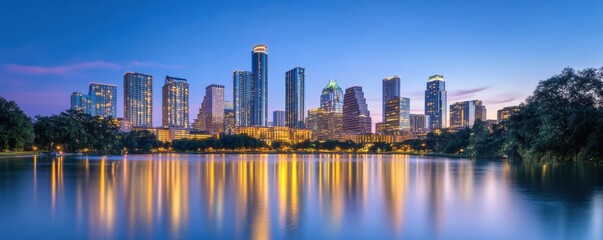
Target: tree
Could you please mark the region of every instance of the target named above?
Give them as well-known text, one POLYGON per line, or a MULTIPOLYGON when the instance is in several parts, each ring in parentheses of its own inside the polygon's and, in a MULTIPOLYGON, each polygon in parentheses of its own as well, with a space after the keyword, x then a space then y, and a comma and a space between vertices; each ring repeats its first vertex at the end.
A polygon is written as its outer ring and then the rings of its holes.
POLYGON ((33 126, 29 117, 28 118, 14 101, 8 101, 0 96, 0 151, 15 150, 22 150, 33 143, 34 135, 33 126))

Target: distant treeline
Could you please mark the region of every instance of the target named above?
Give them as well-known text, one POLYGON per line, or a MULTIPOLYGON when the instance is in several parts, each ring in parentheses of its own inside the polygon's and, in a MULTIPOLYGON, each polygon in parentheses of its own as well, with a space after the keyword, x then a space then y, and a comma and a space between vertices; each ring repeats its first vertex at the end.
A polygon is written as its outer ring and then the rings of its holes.
POLYGON ((498 158, 502 157, 535 162, 554 162, 603 163, 603 69, 586 69, 579 72, 567 67, 561 74, 540 82, 534 92, 507 121, 489 126, 478 120, 472 127, 453 131, 446 129, 434 130, 421 139, 413 139, 391 144, 382 142, 367 145, 355 143, 351 141, 307 141, 295 144, 280 142, 274 142, 269 146, 264 142, 245 135, 228 135, 200 140, 186 139, 165 143, 158 141, 155 135, 147 131, 120 132, 119 127, 114 119, 97 117, 71 110, 50 116, 37 116, 32 120, 24 114, 14 101, 8 101, 0 97, 0 151, 11 151, 30 150, 36 148, 49 151, 59 149, 69 152, 86 151, 98 153, 149 152, 156 149, 170 149, 181 152, 217 150, 250 150, 307 151, 388 152, 392 151, 416 153, 452 154, 477 158, 498 158))

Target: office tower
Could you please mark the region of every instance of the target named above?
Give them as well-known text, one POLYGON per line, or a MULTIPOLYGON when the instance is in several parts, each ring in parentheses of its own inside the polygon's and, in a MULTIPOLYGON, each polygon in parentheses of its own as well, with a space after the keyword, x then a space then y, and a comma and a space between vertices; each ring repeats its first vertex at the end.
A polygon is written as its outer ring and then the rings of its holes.
POLYGON ((410 121, 409 117, 410 111, 410 99, 401 96, 400 91, 400 76, 394 76, 392 77, 384 78, 382 82, 382 120, 384 124, 383 128, 383 132, 386 133, 400 134, 402 132, 410 132, 410 121))
POLYGON ((305 128, 304 122, 305 116, 305 68, 297 67, 286 72, 285 76, 286 84, 286 126, 290 128, 305 128))
POLYGON ((91 104, 91 115, 95 116, 112 117, 117 117, 117 108, 116 110, 117 102, 117 86, 115 85, 96 83, 90 83, 89 88, 89 93, 91 104))
POLYGON ((385 107, 386 113, 384 121, 385 124, 384 129, 384 133, 395 134, 401 134, 404 132, 410 132, 410 99, 403 97, 393 97, 387 101, 385 107))
POLYGON ((336 112, 342 113, 343 97, 343 92, 341 88, 337 84, 336 80, 329 80, 328 84, 323 88, 322 93, 320 99, 320 107, 326 111, 331 112, 331 111, 336 112))
POLYGON ((446 92, 444 79, 442 75, 436 75, 428 77, 427 87, 425 93, 425 115, 429 116, 429 128, 432 129, 446 128, 448 123, 447 118, 447 92, 446 92))
POLYGON ((227 134, 232 134, 234 133, 235 123, 234 110, 234 106, 233 102, 229 101, 225 101, 224 104, 224 132, 227 134))
POLYGON ((478 112, 477 109, 481 111, 485 112, 485 108, 482 104, 482 101, 478 100, 472 100, 470 101, 458 102, 450 105, 450 127, 455 128, 472 127, 476 120, 482 117, 482 112, 478 112))
POLYGON ((252 126, 252 117, 251 113, 253 104, 252 89, 253 74, 248 71, 233 71, 233 103, 235 126, 252 126))
POLYGON ((266 126, 268 121, 268 61, 267 46, 263 45, 256 45, 252 51, 252 71, 253 75, 252 88, 252 105, 251 118, 253 126, 266 126))
POLYGON ((286 126, 286 112, 281 110, 275 110, 277 111, 273 111, 273 122, 272 120, 273 125, 272 126, 278 127, 282 127, 286 126))
POLYGON ((224 85, 212 84, 207 86, 205 95, 200 112, 198 116, 198 121, 204 121, 203 125, 204 129, 200 129, 207 131, 211 134, 221 133, 224 132, 224 85))
POLYGON ((512 114, 516 113, 520 111, 520 107, 518 106, 508 106, 510 107, 505 107, 497 111, 497 118, 498 122, 501 122, 509 119, 512 115, 512 114))
POLYGON ((170 127, 189 128, 189 85, 185 79, 166 76, 164 85, 162 89, 162 124, 164 128, 170 127))
POLYGON ((429 120, 429 116, 427 116, 423 114, 410 114, 410 118, 411 132, 414 133, 425 133, 429 128, 428 129, 429 120))
POLYGON ((342 113, 333 111, 326 111, 321 108, 316 108, 308 110, 308 116, 306 119, 306 127, 312 131, 312 139, 322 141, 331 140, 342 140, 342 113))
POLYGON ((139 127, 152 127, 153 122, 152 119, 152 76, 139 73, 127 72, 124 76, 124 119, 129 122, 129 123, 132 128, 139 127))
POLYGON ((342 129, 344 133, 354 134, 358 134, 371 133, 371 120, 370 113, 368 109, 362 88, 363 87, 355 86, 346 89, 344 97, 343 112, 343 124, 342 129))
POLYGON ((481 120, 482 122, 486 122, 487 118, 487 110, 485 104, 484 106, 481 100, 474 100, 475 110, 475 120, 481 120))
POLYGON ((73 92, 71 96, 71 109, 78 111, 82 111, 84 113, 91 114, 92 106, 90 95, 85 95, 81 93, 77 92, 73 92))

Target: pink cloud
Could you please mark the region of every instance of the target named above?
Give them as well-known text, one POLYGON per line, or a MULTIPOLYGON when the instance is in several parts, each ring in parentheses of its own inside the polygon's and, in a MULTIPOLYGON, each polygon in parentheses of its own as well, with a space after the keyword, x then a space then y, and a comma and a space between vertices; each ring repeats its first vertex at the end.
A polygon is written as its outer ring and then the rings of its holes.
POLYGON ((138 67, 157 68, 168 68, 166 69, 175 68, 182 68, 182 66, 178 65, 170 65, 159 63, 152 62, 146 61, 132 61, 130 64, 130 66, 134 67, 138 67))
POLYGON ((89 62, 83 62, 70 65, 49 67, 41 66, 31 66, 25 65, 9 64, 5 65, 5 70, 11 72, 26 74, 37 75, 50 75, 54 74, 59 75, 63 75, 68 74, 75 71, 86 69, 104 68, 107 69, 119 69, 121 68, 118 64, 102 61, 93 61, 89 62))

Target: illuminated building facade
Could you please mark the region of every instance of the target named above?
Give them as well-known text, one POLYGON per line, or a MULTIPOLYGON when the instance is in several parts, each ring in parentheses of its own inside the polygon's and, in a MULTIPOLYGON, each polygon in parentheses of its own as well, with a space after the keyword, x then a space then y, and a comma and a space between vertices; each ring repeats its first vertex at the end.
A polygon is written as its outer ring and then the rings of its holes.
POLYGON ((113 117, 117 117, 117 86, 108 84, 96 83, 90 83, 89 88, 89 96, 91 103, 91 109, 90 113, 94 116, 113 117))
POLYGON ((267 45, 255 45, 252 51, 252 89, 251 93, 252 95, 251 126, 266 126, 268 121, 268 62, 267 45))
MULTIPOLYGON (((286 119, 286 126, 290 128, 305 128, 304 122, 305 118, 305 68, 297 67, 286 72, 285 81, 286 79, 286 93, 285 91, 286 99, 285 103, 286 119)), ((275 126, 278 126, 275 120, 275 126)))
POLYGON ((323 110, 331 112, 337 112, 342 113, 343 107, 343 99, 344 95, 342 90, 337 84, 336 80, 329 80, 329 81, 325 88, 323 88, 320 99, 320 106, 323 110))
POLYGON ((236 127, 236 134, 245 134, 251 137, 265 141, 268 145, 275 141, 278 141, 293 144, 302 142, 311 139, 311 130, 307 129, 296 129, 285 127, 274 127, 255 126, 251 127, 236 127))
POLYGON ((343 141, 350 140, 356 143, 360 143, 364 144, 369 143, 375 143, 379 142, 392 143, 401 142, 405 140, 413 138, 409 135, 404 135, 382 134, 366 133, 364 134, 345 134, 343 137, 343 141))
POLYGON ((207 131, 212 134, 221 133, 225 132, 224 131, 224 85, 212 84, 206 87, 206 93, 203 102, 196 120, 195 128, 200 130, 207 131))
POLYGON ((273 119, 272 126, 278 127, 282 127, 286 126, 286 115, 285 111, 279 110, 275 110, 277 111, 273 111, 273 119))
POLYGON ((425 93, 425 115, 429 117, 429 129, 435 129, 446 128, 448 123, 447 114, 447 93, 445 87, 444 77, 441 75, 436 75, 428 77, 427 87, 425 93))
POLYGON ((316 108, 308 110, 308 116, 306 119, 306 124, 308 128, 312 131, 312 136, 313 140, 325 141, 328 140, 340 140, 342 137, 342 120, 343 114, 339 112, 330 111, 326 111, 321 108, 316 108))
POLYGON ((429 129, 429 116, 422 114, 410 114, 410 118, 411 132, 414 133, 426 133, 429 129))
POLYGON ((508 106, 510 107, 505 107, 497 111, 497 118, 498 122, 501 122, 509 119, 512 115, 512 114, 516 113, 520 111, 520 107, 518 106, 508 106))
POLYGON ((343 112, 343 122, 342 129, 344 133, 357 134, 371 133, 372 124, 370 115, 364 94, 361 87, 355 86, 346 89, 344 97, 343 112))
POLYGON ((152 76, 139 73, 127 72, 124 76, 124 119, 129 122, 132 127, 152 127, 152 120, 153 116, 152 111, 152 80, 153 80, 152 76))
MULTIPOLYGON (((472 127, 476 120, 480 120, 482 113, 485 113, 485 106, 482 105, 482 101, 478 100, 473 100, 469 101, 459 102, 450 105, 450 128, 457 128, 472 127), (477 109, 481 109, 479 113, 477 109)), ((482 120, 485 121, 485 119, 482 120)))
POLYGON ((233 134, 234 132, 235 124, 234 109, 233 102, 229 101, 225 101, 224 106, 224 132, 227 134, 233 134))
POLYGON ((253 103, 252 90, 253 74, 248 71, 233 71, 233 102, 234 118, 235 126, 252 126, 252 109, 253 103))
POLYGON ((400 91, 401 84, 400 84, 400 76, 391 76, 393 77, 384 78, 382 82, 382 120, 384 124, 383 133, 394 133, 399 134, 403 132, 409 133, 410 129, 410 121, 409 117, 410 111, 410 99, 401 96, 400 91))
POLYGON ((162 89, 162 122, 163 127, 172 127, 189 128, 189 85, 186 79, 172 77, 166 76, 164 85, 162 89))
POLYGON ((70 97, 71 103, 71 109, 74 110, 78 111, 82 111, 83 113, 92 114, 91 109, 92 111, 92 105, 90 95, 84 94, 77 92, 73 92, 70 97))

